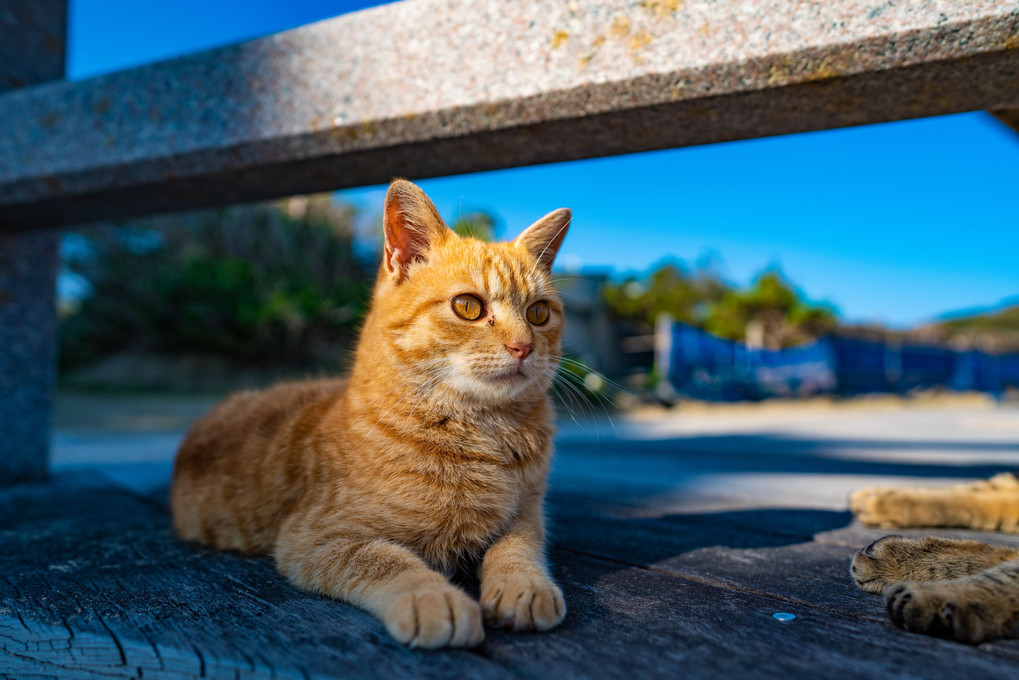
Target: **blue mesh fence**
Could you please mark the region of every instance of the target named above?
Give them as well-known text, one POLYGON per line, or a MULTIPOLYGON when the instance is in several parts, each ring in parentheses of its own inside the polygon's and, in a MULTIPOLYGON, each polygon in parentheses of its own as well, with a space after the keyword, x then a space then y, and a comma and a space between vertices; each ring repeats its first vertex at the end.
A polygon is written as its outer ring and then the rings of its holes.
POLYGON ((1019 387, 1019 354, 993 355, 976 351, 957 351, 941 347, 894 344, 831 336, 800 347, 780 350, 752 349, 743 344, 719 338, 689 325, 673 323, 663 345, 657 348, 659 370, 663 370, 673 388, 680 393, 700 398, 723 400, 754 399, 782 396, 806 396, 823 393, 897 392, 940 386, 961 390, 974 390, 999 393, 1010 387, 1019 387))

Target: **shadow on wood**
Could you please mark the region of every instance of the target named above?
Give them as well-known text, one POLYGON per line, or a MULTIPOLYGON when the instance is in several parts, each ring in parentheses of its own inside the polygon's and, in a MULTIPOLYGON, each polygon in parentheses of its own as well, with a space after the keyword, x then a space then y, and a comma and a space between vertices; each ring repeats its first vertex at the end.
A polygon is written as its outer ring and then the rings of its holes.
POLYGON ((348 605, 298 591, 277 574, 270 560, 216 552, 180 542, 172 535, 167 509, 158 499, 128 492, 96 474, 78 473, 0 491, 0 575, 0 676, 105 677, 353 677, 604 678, 752 677, 782 673, 790 677, 892 677, 907 667, 919 677, 956 672, 1000 677, 1019 648, 1010 642, 984 646, 984 650, 898 631, 885 622, 879 598, 860 593, 848 579, 847 564, 854 547, 836 538, 850 522, 846 512, 787 509, 640 516, 636 504, 614 511, 604 500, 568 490, 552 492, 551 504, 558 526, 551 556, 570 608, 563 626, 547 634, 522 635, 490 630, 485 643, 474 651, 415 652, 394 643, 375 619, 348 605), (791 610, 797 620, 782 623, 770 614, 791 610))

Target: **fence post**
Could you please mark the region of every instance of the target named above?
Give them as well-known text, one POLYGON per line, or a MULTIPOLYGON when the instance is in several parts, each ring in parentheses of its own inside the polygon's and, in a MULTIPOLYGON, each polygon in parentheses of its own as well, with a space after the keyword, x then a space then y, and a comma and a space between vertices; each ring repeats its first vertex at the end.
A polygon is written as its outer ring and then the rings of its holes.
MULTIPOLYGON (((58 234, 55 230, 21 234, 5 234, 0 223, 0 484, 40 478, 46 475, 56 352, 55 284, 58 256, 58 234)), ((0 92, 64 77, 67 0, 0 0, 0 92)))
POLYGON ((656 396, 665 403, 670 405, 677 398, 677 393, 671 381, 674 336, 673 331, 673 318, 667 313, 660 313, 656 319, 654 339, 655 357, 655 368, 658 373, 659 380, 655 388, 656 396))

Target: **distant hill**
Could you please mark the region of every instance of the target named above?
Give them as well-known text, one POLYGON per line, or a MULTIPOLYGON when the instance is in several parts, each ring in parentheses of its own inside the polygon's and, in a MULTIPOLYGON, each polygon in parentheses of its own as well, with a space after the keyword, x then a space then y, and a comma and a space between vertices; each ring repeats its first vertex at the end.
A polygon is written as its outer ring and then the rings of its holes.
POLYGON ((977 349, 993 352, 1019 352, 1019 303, 995 310, 960 316, 955 316, 922 326, 907 333, 908 337, 918 340, 944 342, 960 349, 977 349))

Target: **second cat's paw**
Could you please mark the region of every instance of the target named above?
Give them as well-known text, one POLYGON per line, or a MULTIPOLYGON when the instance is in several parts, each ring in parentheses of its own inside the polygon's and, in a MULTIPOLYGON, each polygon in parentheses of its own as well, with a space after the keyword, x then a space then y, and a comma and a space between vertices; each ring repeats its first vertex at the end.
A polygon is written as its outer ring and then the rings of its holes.
POLYGON ((506 628, 518 632, 535 630, 540 631, 548 630, 559 624, 565 616, 566 608, 560 587, 543 575, 514 573, 485 580, 482 584, 481 595, 481 605, 484 619, 490 626, 506 628))
POLYGON ((907 582, 895 584, 885 592, 885 601, 888 612, 895 624, 909 631, 950 638, 966 643, 977 643, 990 639, 1009 635, 1007 621, 996 613, 995 603, 981 601, 980 594, 975 589, 963 587, 957 584, 914 583, 907 582))
POLYGON ((430 584, 416 587, 402 594, 386 609, 381 618, 390 634, 399 641, 412 647, 431 649, 443 647, 472 647, 481 643, 484 638, 480 606, 475 601, 458 589, 450 585, 435 586, 430 584))
POLYGON ((851 563, 850 572, 858 587, 865 591, 877 594, 883 593, 888 586, 903 579, 900 568, 899 554, 904 543, 908 544, 912 540, 899 536, 886 536, 873 542, 855 554, 851 563))
POLYGON ((869 525, 891 528, 909 525, 902 521, 900 505, 904 502, 898 490, 890 487, 869 487, 853 491, 849 497, 850 508, 854 515, 862 522, 869 525))

